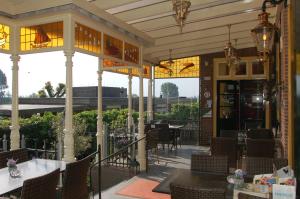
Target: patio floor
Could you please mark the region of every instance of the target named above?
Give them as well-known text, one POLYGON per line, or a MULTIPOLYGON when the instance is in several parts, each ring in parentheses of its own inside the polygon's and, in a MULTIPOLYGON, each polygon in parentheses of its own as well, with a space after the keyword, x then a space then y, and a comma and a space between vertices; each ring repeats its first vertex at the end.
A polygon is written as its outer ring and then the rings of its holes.
MULTIPOLYGON (((114 186, 102 191, 102 199, 120 199, 137 198, 135 197, 129 197, 116 194, 119 193, 118 192, 139 179, 144 179, 156 181, 160 182, 166 178, 174 169, 178 168, 182 168, 189 169, 190 167, 190 160, 191 154, 196 153, 209 153, 209 147, 197 146, 183 145, 178 147, 177 151, 167 151, 166 148, 164 152, 161 148, 159 151, 159 164, 157 161, 156 155, 150 155, 149 169, 148 173, 142 173, 134 177, 127 180, 124 180, 114 186)), ((97 196, 93 198, 98 198, 97 196)))

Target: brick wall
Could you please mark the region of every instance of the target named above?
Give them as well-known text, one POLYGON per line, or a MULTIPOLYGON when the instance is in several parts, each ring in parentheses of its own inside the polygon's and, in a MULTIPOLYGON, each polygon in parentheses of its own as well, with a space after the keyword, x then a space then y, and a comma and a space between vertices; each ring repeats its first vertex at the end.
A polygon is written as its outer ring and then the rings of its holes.
POLYGON ((281 92, 281 108, 280 112, 281 112, 280 118, 281 128, 281 139, 284 149, 284 156, 287 157, 288 143, 288 120, 293 118, 289 118, 288 110, 289 106, 288 101, 288 94, 289 96, 288 89, 288 74, 289 70, 288 65, 289 65, 288 54, 288 9, 283 9, 281 13, 280 22, 281 37, 282 45, 281 50, 282 48, 281 55, 281 72, 280 70, 281 79, 283 86, 281 92))

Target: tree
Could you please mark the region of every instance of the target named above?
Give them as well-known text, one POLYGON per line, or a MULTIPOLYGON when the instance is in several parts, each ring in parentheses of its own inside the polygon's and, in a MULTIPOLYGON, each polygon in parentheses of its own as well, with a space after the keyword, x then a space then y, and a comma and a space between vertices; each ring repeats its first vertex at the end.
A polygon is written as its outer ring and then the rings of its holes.
POLYGON ((178 97, 179 95, 178 88, 176 84, 169 82, 165 82, 167 83, 163 83, 161 86, 161 90, 162 96, 163 98, 172 97, 178 97))
POLYGON ((42 98, 48 97, 51 98, 59 98, 64 96, 65 94, 65 84, 61 83, 60 82, 56 88, 56 92, 55 93, 52 85, 49 81, 45 83, 45 87, 39 91, 38 92, 39 97, 42 98))
POLYGON ((1 69, 0 72, 0 95, 1 99, 3 96, 4 98, 5 92, 4 90, 8 88, 6 75, 4 73, 1 69))

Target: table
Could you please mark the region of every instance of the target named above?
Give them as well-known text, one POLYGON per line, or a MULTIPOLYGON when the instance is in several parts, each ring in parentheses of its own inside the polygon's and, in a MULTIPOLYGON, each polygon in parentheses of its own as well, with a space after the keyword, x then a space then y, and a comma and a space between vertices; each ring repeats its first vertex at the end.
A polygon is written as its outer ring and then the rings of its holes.
POLYGON ((10 177, 7 166, 6 168, 4 168, 0 169, 0 195, 2 195, 10 192, 20 188, 23 186, 23 182, 28 179, 37 177, 51 172, 59 168, 61 172, 62 171, 66 170, 66 163, 63 161, 54 160, 40 159, 33 159, 19 164, 17 164, 17 166, 21 173, 21 177, 15 178, 10 177))
POLYGON ((233 197, 233 185, 229 184, 227 181, 227 176, 220 174, 203 173, 197 172, 187 169, 175 169, 170 175, 151 191, 156 192, 170 194, 170 183, 180 184, 184 185, 201 187, 202 188, 221 188, 225 189, 226 193, 226 198, 228 198, 232 199, 233 197))

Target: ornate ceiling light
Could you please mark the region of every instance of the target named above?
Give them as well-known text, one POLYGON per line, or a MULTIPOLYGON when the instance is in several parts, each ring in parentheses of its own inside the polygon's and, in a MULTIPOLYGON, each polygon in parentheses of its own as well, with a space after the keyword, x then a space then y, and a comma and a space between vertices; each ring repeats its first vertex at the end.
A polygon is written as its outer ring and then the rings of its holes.
POLYGON ((268 20, 270 14, 266 12, 267 4, 267 3, 271 3, 272 5, 276 5, 281 3, 284 2, 286 6, 288 0, 265 0, 263 3, 262 9, 262 13, 258 15, 258 17, 260 22, 255 28, 251 30, 251 33, 258 51, 259 56, 261 60, 266 60, 267 56, 268 56, 272 49, 274 37, 274 35, 277 29, 275 25, 271 24, 268 20))
POLYGON ((181 33, 186 19, 189 12, 188 10, 191 5, 191 4, 190 0, 172 0, 173 6, 173 10, 174 10, 176 14, 175 17, 176 21, 180 27, 180 31, 181 33))
POLYGON ((231 30, 230 32, 231 28, 231 25, 228 25, 229 33, 229 39, 227 44, 225 48, 224 49, 226 61, 229 67, 231 67, 231 66, 236 64, 237 58, 237 52, 236 48, 233 47, 231 43, 231 30))

